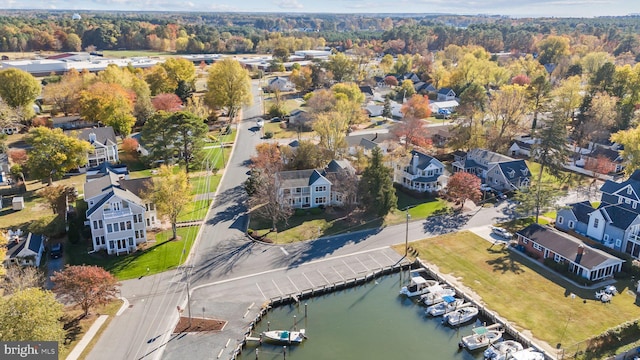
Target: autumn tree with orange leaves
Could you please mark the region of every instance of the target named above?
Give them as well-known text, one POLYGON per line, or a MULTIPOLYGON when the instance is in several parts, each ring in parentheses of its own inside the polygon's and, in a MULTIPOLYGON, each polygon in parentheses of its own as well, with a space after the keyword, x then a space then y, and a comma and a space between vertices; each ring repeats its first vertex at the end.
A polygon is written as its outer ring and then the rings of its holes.
POLYGON ((452 175, 448 180, 446 189, 448 197, 449 197, 457 203, 460 203, 460 209, 462 209, 466 200, 477 202, 481 199, 482 193, 480 189, 481 183, 480 178, 473 174, 460 171, 452 175))
POLYGON ((63 299, 72 301, 78 305, 84 312, 85 318, 89 313, 90 309, 107 303, 111 300, 116 297, 118 282, 116 278, 109 272, 97 266, 90 266, 86 265, 76 266, 71 266, 67 265, 63 270, 57 272, 51 277, 54 284, 54 292, 58 293, 63 299))
POLYGON ((427 96, 417 94, 413 94, 402 106, 401 111, 405 119, 406 118, 424 119, 431 116, 431 110, 429 106, 429 100, 427 96))

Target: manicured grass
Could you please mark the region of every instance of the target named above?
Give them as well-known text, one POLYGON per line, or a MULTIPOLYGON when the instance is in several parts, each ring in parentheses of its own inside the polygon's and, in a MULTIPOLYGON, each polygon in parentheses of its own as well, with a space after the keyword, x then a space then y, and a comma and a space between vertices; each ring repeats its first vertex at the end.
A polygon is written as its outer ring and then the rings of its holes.
MULTIPOLYGON (((210 168, 223 169, 226 165, 230 158, 231 151, 231 147, 224 147, 222 152, 220 147, 213 147, 211 148, 206 148, 203 150, 204 154, 203 161, 209 161, 210 168)), ((202 167, 206 167, 206 164, 202 167)))
MULTIPOLYGON (((599 334, 626 321, 632 321, 640 317, 640 308, 636 304, 634 289, 629 289, 630 282, 620 282, 616 284, 620 294, 614 297, 610 304, 603 304, 599 301, 594 300, 594 291, 575 287, 553 272, 532 265, 529 261, 534 261, 517 252, 513 253, 503 248, 491 247, 490 243, 474 234, 467 231, 440 236, 411 243, 412 247, 418 251, 419 257, 437 266, 440 272, 452 275, 480 296, 487 306, 508 320, 520 330, 530 330, 534 337, 542 340, 555 347, 559 344, 566 348, 586 339, 599 334), (632 290, 630 295, 626 290, 632 290), (571 294, 577 295, 572 299, 571 294)), ((394 247, 397 252, 404 253, 404 245, 394 247)))
POLYGON ((210 201, 208 200, 198 200, 193 202, 189 202, 185 207, 178 218, 178 222, 193 221, 204 219, 204 218, 209 207, 210 201))
POLYGON ((69 307, 65 309, 65 314, 63 319, 67 324, 74 319, 79 319, 78 321, 72 323, 71 327, 67 330, 67 336, 72 339, 70 342, 61 344, 59 359, 65 359, 86 333, 99 315, 110 315, 81 354, 79 358, 84 359, 89 353, 101 335, 122 305, 122 301, 118 299, 114 299, 110 303, 92 310, 92 312, 88 317, 80 319, 79 318, 82 314, 82 310, 75 308, 69 307))
POLYGON ((542 216, 552 219, 555 219, 557 215, 557 211, 553 210, 555 211, 551 211, 543 213, 542 216))
MULTIPOLYGON (((71 265, 79 265, 83 264, 100 266, 110 272, 120 280, 124 280, 162 272, 177 267, 187 258, 183 254, 188 254, 198 231, 198 226, 178 228, 178 235, 181 240, 168 240, 172 235, 170 230, 155 234, 155 242, 149 242, 147 248, 128 255, 107 255, 103 252, 88 254, 88 249, 92 246, 88 243, 72 244, 68 245, 64 256, 71 265)), ((149 239, 153 236, 148 233, 149 239)))
MULTIPOLYGON (((574 188, 580 186, 589 186, 593 179, 584 175, 566 171, 561 172, 563 175, 559 178, 554 177, 545 169, 541 180, 543 184, 552 184, 556 188, 565 190, 569 188, 574 188)), ((527 160, 526 162, 532 175, 532 180, 535 184, 537 180, 540 168, 540 164, 530 160, 527 160)))
MULTIPOLYGON (((298 133, 293 129, 285 129, 281 128, 281 122, 273 122, 265 121, 264 129, 264 133, 271 132, 273 133, 273 138, 279 139, 282 138, 298 138, 298 133)), ((303 132, 300 137, 307 138, 312 136, 313 132, 303 132)))
POLYGON ((203 194, 208 193, 215 192, 220 182, 222 174, 217 174, 213 175, 210 175, 207 183, 207 176, 202 176, 189 178, 190 183, 192 188, 191 193, 192 195, 199 194, 203 194))
POLYGON ((397 190, 396 195, 398 199, 397 204, 397 209, 387 217, 386 222, 388 224, 396 224, 393 220, 398 214, 402 217, 401 221, 405 221, 406 214, 405 212, 407 208, 412 219, 424 219, 436 213, 446 211, 448 207, 446 202, 439 198, 419 199, 406 194, 404 192, 397 190))
MULTIPOLYGON (((513 233, 514 233, 534 223, 535 223, 535 216, 529 216, 531 217, 520 218, 497 224, 498 227, 503 227, 513 233)), ((538 222, 541 225, 545 225, 550 224, 548 220, 542 217, 539 217, 538 222)))

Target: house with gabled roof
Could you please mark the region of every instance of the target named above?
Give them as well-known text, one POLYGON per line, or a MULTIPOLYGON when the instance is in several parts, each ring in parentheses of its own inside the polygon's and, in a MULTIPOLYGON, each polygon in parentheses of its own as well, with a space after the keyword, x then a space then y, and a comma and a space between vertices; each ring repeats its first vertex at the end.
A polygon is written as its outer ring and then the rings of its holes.
POLYGON ((137 245, 147 242, 147 230, 159 227, 161 223, 157 216, 155 205, 144 199, 144 194, 152 185, 152 178, 125 179, 113 172, 107 170, 107 174, 84 184, 84 199, 88 206, 86 213, 86 224, 91 228, 93 251, 105 250, 109 254, 128 254, 137 250, 137 245))
POLYGON ((446 101, 455 100, 456 98, 456 92, 449 88, 441 88, 437 93, 437 101, 446 101))
POLYGON ((508 153, 510 156, 531 157, 533 147, 532 143, 519 140, 513 140, 508 150, 508 153))
POLYGON ((28 233, 27 237, 20 234, 14 234, 8 238, 6 255, 3 264, 6 268, 13 265, 24 266, 30 266, 39 267, 41 262, 44 251, 46 238, 44 235, 38 234, 28 233))
POLYGON ((294 208, 308 208, 334 205, 332 202, 332 192, 331 187, 332 183, 316 169, 309 169, 307 170, 299 170, 278 172, 275 178, 278 195, 282 203, 285 203, 294 208))
POLYGON ((63 133, 69 136, 74 136, 79 139, 89 142, 93 149, 87 153, 88 165, 90 167, 95 167, 105 162, 117 163, 119 160, 117 144, 117 139, 114 130, 110 125, 105 127, 96 127, 77 130, 68 130, 63 133))
POLYGON ((583 156, 585 162, 583 167, 587 170, 592 170, 602 174, 617 173, 621 172, 624 168, 623 159, 618 150, 602 146, 596 146, 590 153, 583 156))
POLYGON ((445 167, 440 161, 428 155, 414 149, 410 154, 408 163, 397 163, 393 165, 394 173, 393 181, 410 190, 421 192, 436 192, 442 189, 446 184, 445 167))
POLYGON ((463 171, 474 174, 479 177, 486 184, 495 190, 500 191, 511 191, 526 187, 530 185, 531 174, 525 161, 523 160, 517 160, 507 156, 487 150, 478 148, 468 151, 464 157, 452 164, 454 172, 463 171))
POLYGON ((393 140, 394 135, 390 133, 386 132, 377 132, 372 134, 368 134, 350 135, 345 138, 348 148, 348 153, 351 155, 355 155, 358 148, 362 148, 365 154, 370 154, 374 147, 378 147, 382 150, 383 154, 387 152, 387 141, 393 140))
POLYGON ((570 204, 557 210, 556 222, 555 223, 556 228, 566 231, 573 231, 586 236, 589 219, 589 214, 594 211, 594 209, 589 201, 579 202, 570 204))
POLYGON ((524 248, 526 252, 542 262, 546 259, 553 259, 555 262, 567 264, 569 271, 579 276, 592 281, 596 281, 611 278, 617 273, 621 271, 624 260, 600 250, 587 245, 577 238, 553 229, 553 228, 542 226, 538 224, 532 224, 527 227, 517 232, 518 244, 524 248))

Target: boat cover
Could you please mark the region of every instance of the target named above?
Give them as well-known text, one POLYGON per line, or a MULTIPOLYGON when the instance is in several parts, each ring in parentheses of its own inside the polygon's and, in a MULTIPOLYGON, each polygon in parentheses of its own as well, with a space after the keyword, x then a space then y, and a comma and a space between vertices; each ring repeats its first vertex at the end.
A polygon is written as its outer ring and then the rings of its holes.
POLYGON ((447 303, 452 303, 456 301, 455 297, 447 295, 443 297, 443 301, 447 303))

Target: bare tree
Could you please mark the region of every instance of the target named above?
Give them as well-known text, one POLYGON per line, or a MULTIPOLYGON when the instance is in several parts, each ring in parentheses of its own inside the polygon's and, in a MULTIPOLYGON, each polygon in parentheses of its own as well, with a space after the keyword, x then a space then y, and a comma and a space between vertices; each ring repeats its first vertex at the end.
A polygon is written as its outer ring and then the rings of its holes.
POLYGON ((30 288, 40 288, 44 286, 44 280, 45 280, 43 272, 36 267, 28 266, 9 266, 6 271, 6 275, 1 287, 4 291, 4 295, 8 295, 30 288))

